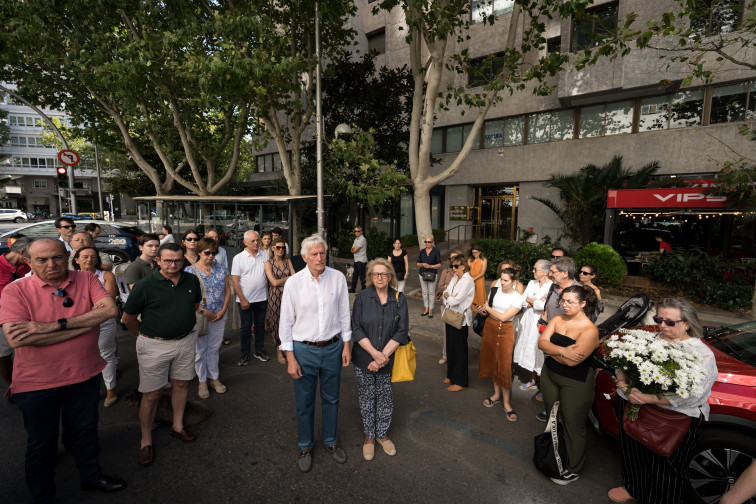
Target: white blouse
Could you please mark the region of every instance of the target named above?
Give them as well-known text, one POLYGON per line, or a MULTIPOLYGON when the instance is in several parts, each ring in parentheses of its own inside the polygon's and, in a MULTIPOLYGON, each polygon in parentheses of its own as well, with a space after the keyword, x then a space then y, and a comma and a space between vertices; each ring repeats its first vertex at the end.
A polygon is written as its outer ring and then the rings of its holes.
POLYGON ((445 291, 449 293, 449 297, 442 298, 445 309, 450 309, 459 313, 464 313, 464 320, 463 325, 472 326, 472 310, 470 309, 475 293, 475 285, 470 273, 465 273, 461 278, 454 275, 445 291))
MULTIPOLYGON (((493 299, 493 304, 491 307, 496 311, 502 313, 506 312, 510 307, 514 306, 521 308, 524 302, 524 297, 515 291, 508 294, 503 293, 499 287, 493 299)), ((514 317, 514 316, 506 320, 511 321, 514 317)), ((498 286, 498 280, 494 286, 498 286)))

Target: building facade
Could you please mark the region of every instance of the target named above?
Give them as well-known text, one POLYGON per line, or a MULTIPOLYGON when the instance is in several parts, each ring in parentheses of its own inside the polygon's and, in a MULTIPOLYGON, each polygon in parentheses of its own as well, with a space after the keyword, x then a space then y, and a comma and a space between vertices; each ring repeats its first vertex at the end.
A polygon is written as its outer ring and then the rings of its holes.
MULTIPOLYGON (((43 135, 45 120, 34 110, 0 89, 0 108, 8 112, 7 122, 10 128, 10 141, 4 145, 0 145, 0 189, 3 189, 0 204, 3 208, 17 208, 33 214, 48 214, 54 216, 70 211, 66 198, 59 198, 57 168, 63 166, 57 158, 58 150, 55 146, 45 145, 43 135)), ((74 167, 77 208, 79 212, 99 212, 97 173, 93 170, 79 166, 74 167)), ((65 125, 69 124, 66 112, 42 108, 42 112, 48 117, 65 125)), ((14 90, 14 84, 2 83, 3 87, 14 90)))

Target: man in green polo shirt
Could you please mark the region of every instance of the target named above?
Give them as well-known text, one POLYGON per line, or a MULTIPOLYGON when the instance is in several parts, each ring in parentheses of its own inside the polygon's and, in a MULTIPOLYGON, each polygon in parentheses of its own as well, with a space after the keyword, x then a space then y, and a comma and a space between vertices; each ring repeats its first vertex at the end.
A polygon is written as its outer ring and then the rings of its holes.
POLYGON ((183 252, 180 246, 174 243, 161 245, 156 261, 161 268, 136 284, 131 292, 124 309, 123 321, 129 331, 137 336, 136 346, 140 379, 139 390, 142 394, 139 416, 142 437, 138 454, 138 464, 147 466, 153 463, 152 428, 163 387, 170 381, 172 386, 173 423, 170 434, 186 442, 194 441, 197 436, 182 423, 188 392, 188 382, 195 377, 194 363, 196 350, 197 333, 194 327, 196 323, 196 312, 203 313, 200 283, 196 276, 181 271, 183 252), (141 324, 138 318, 141 314, 141 324))

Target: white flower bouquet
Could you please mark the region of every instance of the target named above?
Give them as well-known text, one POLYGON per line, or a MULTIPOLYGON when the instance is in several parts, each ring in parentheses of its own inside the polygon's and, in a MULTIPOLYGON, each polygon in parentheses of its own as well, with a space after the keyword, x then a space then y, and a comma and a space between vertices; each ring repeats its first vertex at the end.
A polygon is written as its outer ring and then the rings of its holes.
MULTIPOLYGON (((703 394, 703 383, 706 373, 699 355, 688 351, 682 342, 668 342, 650 331, 622 329, 603 343, 605 357, 614 369, 620 370, 626 375, 629 388, 635 388, 646 394, 653 394, 659 397, 665 394, 675 394, 684 399, 689 397, 703 394)), ((633 421, 637 420, 641 405, 632 404, 626 412, 626 416, 633 421)))

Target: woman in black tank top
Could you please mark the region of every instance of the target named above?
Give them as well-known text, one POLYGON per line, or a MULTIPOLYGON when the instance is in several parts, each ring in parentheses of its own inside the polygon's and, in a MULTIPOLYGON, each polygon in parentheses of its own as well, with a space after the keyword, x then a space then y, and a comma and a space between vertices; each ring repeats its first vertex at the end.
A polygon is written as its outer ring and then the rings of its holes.
POLYGON ((559 297, 559 301, 565 313, 552 319, 540 337, 538 345, 545 355, 540 384, 547 414, 556 401, 560 402, 559 411, 564 430, 567 455, 566 471, 558 478, 551 478, 556 484, 565 485, 577 479, 585 461, 586 445, 586 421, 593 402, 595 380, 594 371, 590 364, 590 357, 599 344, 598 330, 587 316, 595 311, 597 299, 592 289, 577 285, 564 288, 559 297))

